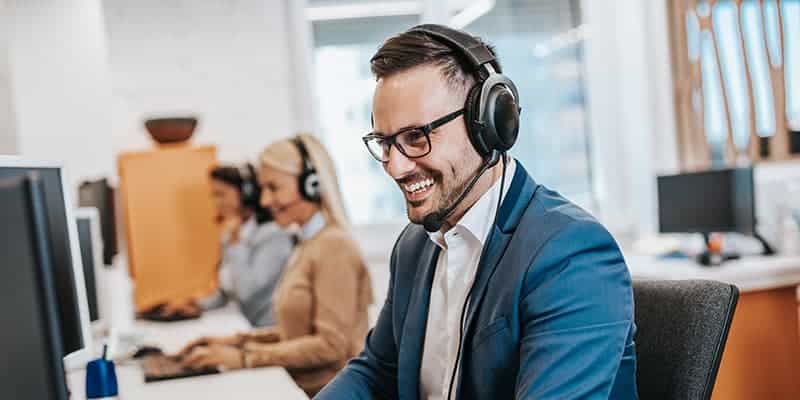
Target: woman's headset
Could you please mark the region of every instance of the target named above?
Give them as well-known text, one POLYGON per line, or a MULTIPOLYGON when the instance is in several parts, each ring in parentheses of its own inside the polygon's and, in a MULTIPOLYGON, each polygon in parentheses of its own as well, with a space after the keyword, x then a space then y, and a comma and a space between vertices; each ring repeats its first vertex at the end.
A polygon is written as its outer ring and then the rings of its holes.
POLYGON ((240 199, 242 207, 253 211, 255 215, 256 221, 260 224, 274 220, 271 213, 260 204, 262 191, 257 175, 255 167, 251 163, 246 163, 238 168, 241 179, 241 183, 239 187, 240 191, 240 199))
POLYGON ((257 179, 257 175, 255 169, 252 164, 246 163, 238 167, 239 173, 242 179, 240 187, 240 198, 242 207, 254 210, 260 207, 261 189, 257 179))
POLYGON ((302 140, 299 136, 297 136, 291 139, 299 151, 302 161, 302 169, 300 174, 298 177, 298 186, 301 197, 308 201, 319 203, 321 202, 321 190, 320 183, 317 172, 314 166, 311 162, 308 152, 302 140))

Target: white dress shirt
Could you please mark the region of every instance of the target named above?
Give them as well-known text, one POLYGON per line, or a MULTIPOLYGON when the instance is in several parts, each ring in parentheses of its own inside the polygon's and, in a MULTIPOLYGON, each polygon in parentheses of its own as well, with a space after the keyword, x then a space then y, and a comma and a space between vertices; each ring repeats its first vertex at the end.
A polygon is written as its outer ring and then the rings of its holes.
MULTIPOLYGON (((455 226, 445 233, 437 232, 429 233, 431 240, 441 248, 437 263, 432 286, 420 374, 420 398, 426 400, 446 400, 459 343, 459 327, 462 308, 475 278, 483 246, 487 238, 495 216, 500 188, 499 178, 492 186, 465 214, 455 226)), ((509 157, 506 170, 503 197, 508 192, 515 169, 515 161, 509 157)), ((457 385, 453 384, 453 392, 457 385)))

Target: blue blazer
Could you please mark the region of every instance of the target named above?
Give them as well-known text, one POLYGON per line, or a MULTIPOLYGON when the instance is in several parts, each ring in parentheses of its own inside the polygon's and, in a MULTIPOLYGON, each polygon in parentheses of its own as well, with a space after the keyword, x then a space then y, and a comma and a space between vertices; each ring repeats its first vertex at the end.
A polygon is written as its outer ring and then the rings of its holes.
MULTIPOLYGON (((633 295, 630 276, 621 252, 611 235, 591 216, 555 192, 535 183, 518 161, 517 167, 492 235, 482 254, 467 314, 460 375, 456 391, 456 399, 494 400, 505 399, 636 399, 633 295)), ((419 399, 420 370, 432 283, 439 250, 421 226, 408 225, 398 238, 391 256, 391 280, 386 300, 375 327, 369 334, 364 349, 316 398, 323 400, 360 399, 419 399)))

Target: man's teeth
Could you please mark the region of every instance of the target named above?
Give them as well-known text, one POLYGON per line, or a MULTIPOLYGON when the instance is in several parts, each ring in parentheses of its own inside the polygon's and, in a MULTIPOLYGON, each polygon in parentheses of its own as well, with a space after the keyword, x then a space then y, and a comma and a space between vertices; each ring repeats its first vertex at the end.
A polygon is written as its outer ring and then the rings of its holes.
POLYGON ((428 188, 430 186, 434 184, 434 180, 430 178, 425 180, 417 182, 413 184, 405 186, 405 190, 410 193, 413 193, 421 191, 428 188))

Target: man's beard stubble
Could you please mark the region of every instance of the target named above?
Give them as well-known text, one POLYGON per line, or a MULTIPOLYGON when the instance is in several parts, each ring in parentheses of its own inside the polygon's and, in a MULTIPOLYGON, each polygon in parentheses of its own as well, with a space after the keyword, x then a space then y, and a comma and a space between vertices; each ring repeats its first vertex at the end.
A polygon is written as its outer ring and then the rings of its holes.
POLYGON ((411 214, 411 207, 416 207, 422 204, 425 200, 417 202, 409 202, 410 206, 407 206, 407 215, 410 221, 415 224, 421 224, 427 216, 436 213, 442 214, 453 204, 466 188, 472 176, 480 169, 480 165, 469 175, 461 177, 457 177, 456 168, 451 165, 450 168, 451 172, 451 176, 455 177, 460 180, 458 187, 447 191, 444 185, 443 175, 439 172, 432 172, 430 173, 436 184, 440 189, 440 196, 446 196, 443 201, 440 200, 437 207, 419 218, 413 218, 411 214))

